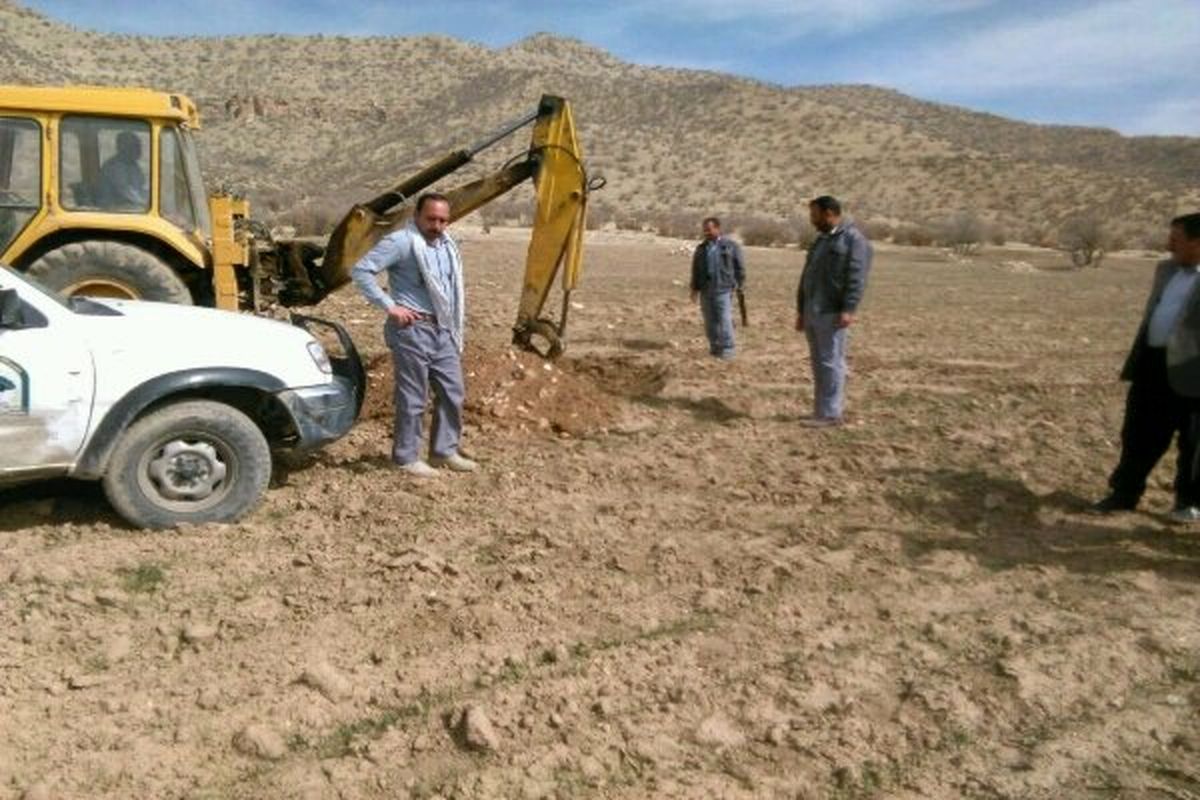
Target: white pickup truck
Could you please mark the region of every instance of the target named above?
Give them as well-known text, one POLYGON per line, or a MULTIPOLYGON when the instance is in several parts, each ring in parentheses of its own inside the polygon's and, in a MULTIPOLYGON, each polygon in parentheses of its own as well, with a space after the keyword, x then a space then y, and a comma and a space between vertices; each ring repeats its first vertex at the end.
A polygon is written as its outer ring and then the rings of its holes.
POLYGON ((186 522, 233 521, 254 507, 265 491, 272 471, 271 449, 309 449, 336 439, 349 430, 361 407, 365 383, 362 365, 351 339, 339 325, 308 317, 293 316, 293 325, 258 317, 210 309, 136 301, 83 298, 64 299, 10 268, 0 266, 0 485, 64 476, 101 480, 110 503, 128 522, 141 527, 170 527, 186 522), (309 330, 328 325, 342 352, 332 358, 309 330))

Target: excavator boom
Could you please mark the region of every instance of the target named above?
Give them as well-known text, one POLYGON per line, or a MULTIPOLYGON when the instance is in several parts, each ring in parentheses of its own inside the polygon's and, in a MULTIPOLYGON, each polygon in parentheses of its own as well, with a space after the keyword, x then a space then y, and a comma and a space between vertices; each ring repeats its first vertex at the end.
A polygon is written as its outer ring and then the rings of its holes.
POLYGON ((514 331, 514 343, 552 358, 562 352, 569 295, 579 279, 587 193, 603 185, 602 179, 589 182, 569 104, 562 98, 544 95, 536 111, 512 121, 470 147, 449 152, 372 200, 354 206, 335 228, 320 263, 296 264, 294 258, 288 268, 288 287, 281 296, 285 304, 314 303, 349 281, 352 267, 381 239, 409 222, 417 195, 474 159, 476 154, 532 123, 531 145, 525 155, 484 177, 444 192, 450 201, 452 220, 461 218, 531 178, 536 188, 536 208, 523 285, 514 331), (541 316, 553 282, 561 270, 563 302, 558 322, 541 316), (536 346, 539 339, 545 342, 544 349, 536 346))

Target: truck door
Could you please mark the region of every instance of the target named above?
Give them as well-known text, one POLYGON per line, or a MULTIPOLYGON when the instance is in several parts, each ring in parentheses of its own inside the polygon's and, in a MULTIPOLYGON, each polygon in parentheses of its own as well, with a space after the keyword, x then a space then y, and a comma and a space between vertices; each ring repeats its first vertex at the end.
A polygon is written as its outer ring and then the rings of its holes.
POLYGON ((65 473, 74 462, 86 436, 91 412, 94 378, 91 356, 72 329, 72 313, 65 307, 51 308, 54 301, 15 279, 10 270, 0 268, 0 451, 0 479, 32 473, 65 473))

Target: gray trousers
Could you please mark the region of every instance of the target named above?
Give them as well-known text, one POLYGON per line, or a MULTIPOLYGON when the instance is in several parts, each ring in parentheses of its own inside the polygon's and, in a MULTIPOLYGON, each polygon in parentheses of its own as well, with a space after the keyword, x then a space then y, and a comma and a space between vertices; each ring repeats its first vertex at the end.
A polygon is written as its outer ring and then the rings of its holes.
POLYGON ((700 293, 700 305, 711 355, 723 358, 733 358, 735 351, 735 345, 732 312, 732 290, 718 290, 706 289, 700 293))
POLYGON ((804 328, 809 347, 814 389, 814 416, 829 419, 841 419, 844 412, 846 370, 846 353, 850 328, 839 328, 837 324, 839 315, 835 313, 805 313, 804 318, 804 328))
POLYGON ((462 407, 465 394, 460 356, 449 331, 438 328, 434 322, 419 321, 402 328, 390 320, 385 324, 384 339, 392 353, 395 382, 394 397, 395 412, 393 458, 396 463, 407 464, 418 460, 422 433, 422 422, 431 386, 435 402, 429 451, 434 456, 448 456, 457 453, 462 430, 462 407))

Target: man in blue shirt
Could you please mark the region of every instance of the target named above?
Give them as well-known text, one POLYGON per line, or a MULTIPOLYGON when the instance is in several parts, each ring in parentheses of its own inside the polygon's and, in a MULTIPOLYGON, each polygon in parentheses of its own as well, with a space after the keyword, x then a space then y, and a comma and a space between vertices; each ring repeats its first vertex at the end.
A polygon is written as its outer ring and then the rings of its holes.
POLYGON ((1200 521, 1200 466, 1197 462, 1200 429, 1200 280, 1197 270, 1200 265, 1200 212, 1172 219, 1167 247, 1172 257, 1159 263, 1137 336, 1120 377, 1130 382, 1121 437, 1121 457, 1109 480, 1111 493, 1092 507, 1098 513, 1134 510, 1144 491, 1147 477, 1178 434, 1178 454, 1174 484, 1175 504, 1170 516, 1177 521, 1200 521))
POLYGON ((381 239, 352 269, 352 279, 366 299, 386 312, 384 338, 393 355, 395 422, 392 460, 410 475, 422 478, 437 477, 435 466, 467 473, 478 466, 458 452, 461 435, 464 392, 461 364, 465 315, 462 264, 456 244, 445 232, 450 220, 449 200, 443 195, 430 192, 418 198, 413 222, 381 239), (436 397, 428 463, 419 456, 423 415, 431 386, 436 397), (376 275, 387 270, 388 292, 379 287, 376 275))
POLYGON ((732 314, 732 294, 735 289, 741 290, 744 286, 745 270, 741 248, 736 242, 722 235, 719 218, 709 217, 702 221, 703 240, 696 248, 693 255, 691 283, 691 297, 693 302, 699 299, 709 346, 710 354, 723 360, 730 360, 736 355, 732 314))

